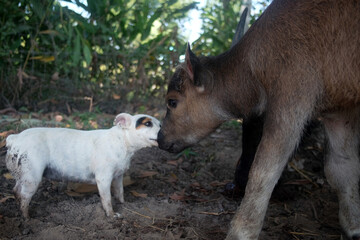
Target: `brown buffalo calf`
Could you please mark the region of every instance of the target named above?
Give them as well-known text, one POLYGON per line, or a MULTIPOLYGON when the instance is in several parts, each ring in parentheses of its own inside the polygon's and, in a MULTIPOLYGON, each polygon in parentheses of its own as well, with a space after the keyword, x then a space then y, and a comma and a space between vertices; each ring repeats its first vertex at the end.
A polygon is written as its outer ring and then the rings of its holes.
POLYGON ((169 84, 167 99, 168 109, 158 139, 160 148, 173 152, 178 152, 205 137, 226 120, 242 117, 246 120, 259 116, 263 116, 263 131, 250 172, 244 198, 232 221, 228 239, 257 239, 261 229, 271 194, 290 156, 298 144, 306 123, 314 117, 322 116, 328 138, 328 150, 325 171, 328 181, 336 189, 339 200, 339 215, 340 223, 349 238, 360 239, 360 204, 359 189, 360 167, 358 150, 360 134, 360 5, 360 0, 274 0, 259 19, 251 27, 240 41, 228 51, 215 57, 197 57, 187 48, 185 62, 178 67, 169 84))

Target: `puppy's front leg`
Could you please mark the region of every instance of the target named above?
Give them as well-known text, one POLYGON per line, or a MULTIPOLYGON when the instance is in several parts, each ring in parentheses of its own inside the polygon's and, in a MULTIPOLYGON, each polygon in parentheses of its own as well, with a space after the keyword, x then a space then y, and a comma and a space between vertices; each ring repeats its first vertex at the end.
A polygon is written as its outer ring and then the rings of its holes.
POLYGON ((123 175, 120 176, 114 179, 114 192, 116 199, 117 199, 121 202, 119 203, 124 203, 124 198, 123 181, 123 175))
POLYGON ((111 180, 110 178, 101 176, 102 177, 96 177, 97 186, 98 188, 101 199, 102 204, 107 216, 110 217, 110 216, 114 216, 114 212, 112 207, 111 198, 111 180))

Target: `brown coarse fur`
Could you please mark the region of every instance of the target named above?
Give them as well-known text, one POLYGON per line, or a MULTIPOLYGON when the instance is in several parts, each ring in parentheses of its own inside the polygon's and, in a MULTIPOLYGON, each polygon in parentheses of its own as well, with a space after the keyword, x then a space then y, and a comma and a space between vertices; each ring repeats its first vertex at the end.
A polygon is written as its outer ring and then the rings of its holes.
POLYGON ((360 239, 360 201, 358 187, 360 175, 360 164, 358 154, 354 154, 359 142, 360 100, 360 0, 274 0, 259 19, 255 22, 241 40, 228 51, 214 57, 196 57, 188 47, 186 54, 185 61, 176 71, 170 82, 167 96, 168 108, 158 140, 160 148, 174 152, 178 152, 204 138, 226 120, 233 118, 248 118, 261 115, 264 119, 262 136, 251 168, 244 198, 231 224, 228 239, 256 239, 261 229, 267 206, 272 191, 289 157, 297 146, 306 123, 314 117, 322 116, 329 141, 329 146, 325 170, 328 180, 338 193, 340 206, 339 219, 346 234, 353 239, 360 239))

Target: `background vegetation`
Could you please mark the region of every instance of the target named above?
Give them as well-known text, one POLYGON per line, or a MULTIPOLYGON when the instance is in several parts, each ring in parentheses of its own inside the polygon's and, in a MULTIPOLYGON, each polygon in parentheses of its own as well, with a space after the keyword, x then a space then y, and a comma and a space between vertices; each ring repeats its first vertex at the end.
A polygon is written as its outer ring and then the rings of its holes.
MULTIPOLYGON (((197 7, 197 2, 174 0, 87 0, 87 5, 78 0, 65 0, 74 3, 86 13, 82 15, 62 6, 57 0, 20 0, 16 1, 0 0, 0 84, 0 109, 11 107, 18 109, 23 108, 33 111, 58 109, 70 112, 69 107, 91 102, 91 106, 111 106, 120 102, 142 102, 162 100, 166 92, 167 82, 179 62, 179 57, 184 53, 187 39, 184 34, 183 23, 189 20, 189 11, 197 7)), ((219 53, 229 48, 239 17, 241 1, 215 0, 206 2, 205 7, 201 9, 203 23, 202 34, 194 43, 194 51, 206 55, 219 53)))

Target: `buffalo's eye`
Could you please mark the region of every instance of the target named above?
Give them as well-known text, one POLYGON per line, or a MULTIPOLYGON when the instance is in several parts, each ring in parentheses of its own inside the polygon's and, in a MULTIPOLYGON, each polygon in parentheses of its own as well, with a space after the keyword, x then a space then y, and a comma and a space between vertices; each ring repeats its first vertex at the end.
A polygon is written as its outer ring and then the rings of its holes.
POLYGON ((168 107, 171 108, 176 108, 177 106, 177 100, 171 99, 169 99, 168 102, 168 107))
POLYGON ((148 127, 152 127, 153 125, 154 124, 150 121, 149 121, 144 124, 144 125, 148 127))

